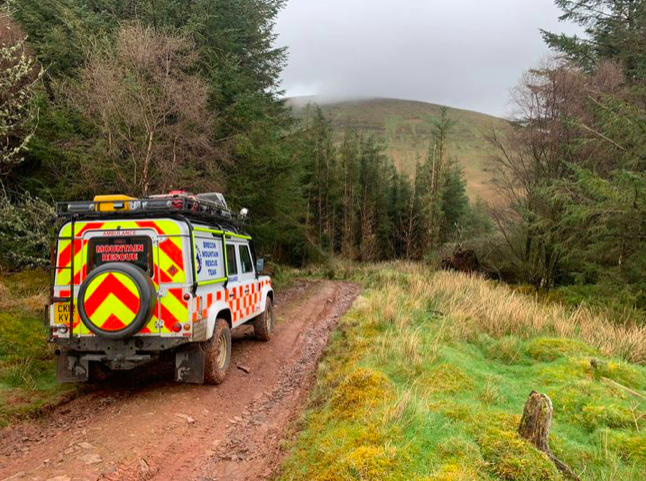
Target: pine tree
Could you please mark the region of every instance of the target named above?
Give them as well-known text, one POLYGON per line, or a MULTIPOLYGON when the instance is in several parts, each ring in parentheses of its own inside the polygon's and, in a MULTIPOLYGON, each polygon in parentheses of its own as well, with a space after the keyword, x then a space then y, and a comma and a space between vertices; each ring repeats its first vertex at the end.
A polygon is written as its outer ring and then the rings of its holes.
POLYGON ((360 140, 357 135, 353 130, 347 129, 345 133, 344 140, 340 150, 340 160, 342 176, 342 194, 340 210, 341 222, 341 252, 344 257, 351 259, 356 258, 357 224, 357 218, 358 198, 357 193, 360 140))
POLYGON ((589 71, 593 71, 596 65, 605 59, 617 60, 621 63, 629 79, 638 80, 646 80, 646 45, 644 40, 646 32, 646 4, 640 0, 555 0, 556 5, 564 12, 560 20, 577 23, 585 28, 587 38, 559 34, 543 31, 544 39, 550 47, 564 54, 589 71))
POLYGON ((443 222, 441 237, 442 241, 446 242, 453 239, 464 225, 463 225, 469 209, 469 201, 466 191, 466 181, 463 169, 455 159, 449 159, 445 168, 443 178, 443 184, 441 190, 441 199, 443 222))
POLYGON ((444 197, 442 191, 444 187, 448 159, 447 158, 447 141, 451 131, 456 123, 448 118, 448 110, 445 106, 442 110, 440 118, 434 121, 433 136, 432 143, 427 157, 424 175, 430 177, 430 187, 428 191, 426 201, 428 204, 428 224, 424 250, 437 248, 442 242, 442 231, 444 223, 444 212, 442 204, 444 197))

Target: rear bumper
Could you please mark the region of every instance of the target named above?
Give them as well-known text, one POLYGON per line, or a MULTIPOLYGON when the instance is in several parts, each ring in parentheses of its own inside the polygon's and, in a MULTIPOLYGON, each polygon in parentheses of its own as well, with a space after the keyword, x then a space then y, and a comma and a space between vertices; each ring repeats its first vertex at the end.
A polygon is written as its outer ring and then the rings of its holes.
POLYGON ((66 339, 57 339, 52 342, 62 347, 56 351, 58 357, 57 368, 57 379, 61 382, 81 382, 89 380, 89 362, 95 362, 103 364, 114 370, 129 370, 154 360, 164 351, 172 350, 189 343, 190 339, 180 338, 154 337, 137 337, 119 340, 114 340, 97 337, 88 337, 76 338, 70 342, 66 339))
POLYGON ((108 339, 96 336, 89 336, 85 337, 75 337, 71 342, 66 338, 56 338, 51 341, 67 349, 82 352, 104 352, 107 354, 115 354, 134 353, 138 351, 159 352, 175 348, 192 341, 191 338, 153 336, 138 337, 116 340, 108 339))

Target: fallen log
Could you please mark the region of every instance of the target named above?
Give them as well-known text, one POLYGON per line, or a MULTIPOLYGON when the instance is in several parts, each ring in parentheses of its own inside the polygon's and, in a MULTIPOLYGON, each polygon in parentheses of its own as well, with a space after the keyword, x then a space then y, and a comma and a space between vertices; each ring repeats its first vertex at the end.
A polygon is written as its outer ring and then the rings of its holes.
MULTIPOLYGON (((603 376, 601 376, 601 380, 610 385, 620 390, 622 390, 634 397, 642 400, 646 400, 646 396, 643 394, 636 391, 613 380, 603 376)), ((598 371, 603 363, 595 359, 591 359, 590 364, 594 371, 598 371)))
POLYGON ((541 451, 545 453, 563 475, 575 481, 580 481, 580 479, 568 465, 558 459, 553 453, 549 445, 549 436, 553 414, 553 406, 550 398, 546 395, 532 391, 524 407, 523 413, 518 431, 518 434, 524 439, 528 441, 541 451))

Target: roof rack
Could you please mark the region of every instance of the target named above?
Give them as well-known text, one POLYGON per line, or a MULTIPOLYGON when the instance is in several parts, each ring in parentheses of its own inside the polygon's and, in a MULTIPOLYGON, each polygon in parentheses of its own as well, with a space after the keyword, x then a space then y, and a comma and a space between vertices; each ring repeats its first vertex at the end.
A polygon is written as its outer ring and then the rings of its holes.
POLYGON ((166 195, 158 195, 140 199, 123 196, 97 196, 93 201, 67 202, 57 202, 55 208, 57 217, 63 219, 72 217, 90 219, 129 218, 145 218, 153 216, 182 215, 189 219, 210 224, 229 226, 241 230, 247 223, 246 208, 239 214, 232 212, 228 207, 223 195, 219 193, 200 194, 196 195, 184 192, 172 192, 166 195))

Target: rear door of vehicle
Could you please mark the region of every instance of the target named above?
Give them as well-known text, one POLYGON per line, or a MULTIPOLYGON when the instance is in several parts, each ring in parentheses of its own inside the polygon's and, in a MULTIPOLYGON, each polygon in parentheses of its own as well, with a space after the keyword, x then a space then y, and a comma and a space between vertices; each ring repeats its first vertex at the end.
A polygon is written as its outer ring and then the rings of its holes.
MULTIPOLYGON (((83 270, 83 280, 94 269, 104 264, 114 262, 125 262, 134 264, 151 277, 159 295, 160 291, 159 280, 159 246, 160 240, 158 234, 155 230, 146 228, 142 229, 123 230, 119 229, 114 230, 110 229, 105 230, 89 231, 84 234, 84 243, 87 247, 86 269, 83 270)), ((141 330, 140 334, 160 334, 161 324, 157 321, 160 317, 160 305, 159 301, 152 317, 146 326, 141 330)), ((82 324, 80 334, 92 334, 86 327, 82 324)))
MULTIPOLYGON (((54 293, 56 297, 69 297, 70 285, 73 278, 75 296, 90 270, 106 262, 132 262, 151 275, 159 300, 152 319, 141 331, 140 335, 160 334, 165 335, 177 335, 172 329, 176 322, 187 323, 189 319, 187 302, 183 298, 183 293, 190 291, 191 273, 184 264, 184 252, 190 252, 188 227, 184 223, 169 219, 134 221, 127 220, 95 221, 80 221, 75 224, 73 250, 69 239, 72 235, 72 223, 67 223, 61 230, 57 249, 54 293)), ((69 319, 69 303, 57 303, 52 306, 52 324, 63 324, 65 319, 69 319)), ((74 335, 93 335, 80 321, 77 310, 75 316, 74 335)))

